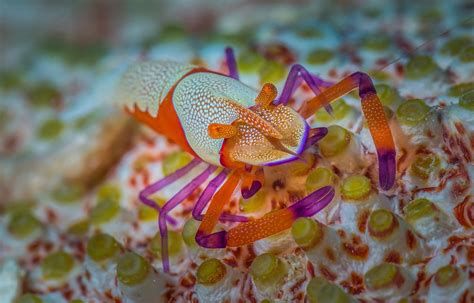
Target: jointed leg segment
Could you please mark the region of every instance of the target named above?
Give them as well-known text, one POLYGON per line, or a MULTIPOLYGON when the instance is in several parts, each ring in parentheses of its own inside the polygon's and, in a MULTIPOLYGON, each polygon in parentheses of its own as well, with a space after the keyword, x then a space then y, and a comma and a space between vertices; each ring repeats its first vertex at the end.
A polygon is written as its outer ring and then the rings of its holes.
POLYGON ((213 243, 209 243, 209 242, 217 239, 214 237, 209 237, 212 233, 215 226, 222 212, 225 203, 229 201, 232 194, 239 183, 241 177, 234 171, 228 178, 222 186, 217 192, 212 199, 208 209, 197 232, 196 237, 196 242, 200 245, 204 247, 221 247, 221 244, 217 242, 213 243))
POLYGON ((332 201, 334 194, 334 190, 331 186, 326 186, 314 192, 298 202, 287 208, 278 210, 270 213, 258 219, 243 223, 227 231, 222 231, 210 234, 209 230, 203 230, 200 228, 196 236, 196 240, 201 246, 209 248, 220 248, 240 246, 253 243, 254 242, 285 230, 291 227, 292 223, 299 217, 308 217, 312 216, 321 210, 332 201))
POLYGON ((331 87, 326 89, 321 93, 303 105, 299 112, 306 119, 317 110, 327 105, 331 102, 358 88, 361 101, 362 110, 367 121, 370 132, 377 150, 379 166, 379 182, 382 189, 387 190, 393 186, 395 179, 396 170, 395 147, 391 132, 385 114, 383 107, 376 93, 376 91, 370 78, 366 73, 356 72, 331 87))
POLYGON ((320 140, 328 133, 328 129, 325 127, 321 127, 317 128, 311 128, 307 139, 305 145, 305 149, 306 149, 315 144, 320 140))
POLYGON ((159 217, 158 224, 161 237, 161 249, 163 264, 163 268, 165 272, 169 272, 168 245, 168 241, 166 221, 166 215, 170 212, 183 201, 196 189, 204 182, 205 182, 212 173, 216 170, 216 166, 208 166, 208 168, 201 173, 190 182, 176 194, 168 201, 164 204, 160 212, 159 217))
POLYGON ((278 210, 270 213, 256 220, 241 224, 229 231, 227 237, 227 246, 232 247, 246 245, 283 231, 291 227, 291 226, 295 220, 301 217, 310 217, 316 214, 331 202, 335 193, 333 187, 327 186, 317 190, 289 207, 285 209, 278 210))
MULTIPOLYGON (((192 214, 193 218, 199 221, 201 221, 203 217, 202 213, 204 209, 208 203, 214 195, 218 188, 224 181, 226 178, 228 173, 225 169, 212 180, 201 194, 193 209, 192 214)), ((244 222, 248 221, 248 217, 243 216, 224 213, 218 218, 222 221, 239 222, 244 222)))
MULTIPOLYGON (((300 64, 294 64, 291 68, 281 94, 279 98, 275 103, 276 105, 280 104, 287 105, 293 93, 299 84, 299 79, 303 79, 307 84, 316 96, 321 93, 321 88, 330 87, 332 83, 323 80, 313 75, 300 64)), ((331 112, 331 108, 328 103, 326 109, 331 112)))
POLYGON ((245 200, 250 198, 259 191, 263 184, 264 179, 263 170, 262 168, 252 167, 250 172, 248 173, 244 173, 242 179, 241 188, 241 192, 242 196, 245 200))
MULTIPOLYGON (((139 200, 144 204, 158 211, 158 212, 162 210, 156 203, 156 202, 150 199, 150 196, 174 182, 179 179, 185 175, 195 167, 203 161, 198 159, 194 159, 189 163, 187 165, 167 176, 141 190, 139 194, 139 200)), ((172 224, 176 224, 176 221, 172 217, 167 217, 167 220, 172 224)))

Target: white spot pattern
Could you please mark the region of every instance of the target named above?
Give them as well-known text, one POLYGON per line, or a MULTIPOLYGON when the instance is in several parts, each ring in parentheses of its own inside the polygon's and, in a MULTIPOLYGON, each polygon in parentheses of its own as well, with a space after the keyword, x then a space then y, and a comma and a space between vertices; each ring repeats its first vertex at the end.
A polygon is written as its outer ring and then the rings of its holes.
POLYGON ((208 134, 208 126, 213 123, 230 124, 240 117, 249 122, 253 121, 257 127, 248 125, 239 125, 241 135, 232 153, 233 158, 238 161, 257 165, 289 158, 288 154, 275 149, 262 133, 261 125, 253 120, 260 116, 278 131, 284 138, 281 142, 287 148, 296 152, 300 147, 302 137, 305 127, 305 123, 298 114, 288 107, 280 106, 270 111, 258 107, 254 108, 255 115, 242 109, 252 107, 259 92, 252 88, 230 77, 209 72, 197 72, 189 75, 179 81, 184 75, 192 70, 196 66, 169 61, 142 61, 133 65, 124 73, 117 91, 116 99, 118 103, 132 110, 136 106, 142 111, 146 111, 153 117, 157 117, 159 106, 173 85, 176 85, 172 101, 189 145, 204 161, 216 165, 220 165, 220 152, 224 139, 211 139, 208 134))
POLYGON ((292 156, 284 152, 278 150, 267 140, 263 134, 253 127, 245 124, 238 125, 238 127, 241 134, 232 151, 231 156, 234 160, 253 165, 261 165, 265 163, 287 159, 292 157, 292 156))
POLYGON ((171 88, 178 80, 195 67, 191 65, 169 61, 141 61, 130 66, 121 79, 117 91, 116 100, 121 106, 125 106, 132 110, 135 105, 142 111, 147 111, 153 117, 157 117, 159 106, 171 88))
POLYGON ((258 91, 232 78, 212 73, 202 72, 198 72, 185 77, 176 87, 173 97, 173 103, 178 116, 189 144, 194 151, 204 160, 209 163, 216 165, 220 165, 220 159, 219 152, 223 143, 224 139, 213 139, 208 136, 208 127, 211 123, 230 124, 238 118, 238 109, 235 105, 235 103, 239 104, 247 108, 254 105, 254 101, 258 94, 258 91))
POLYGON ((254 112, 264 119, 277 129, 283 136, 282 144, 291 151, 296 152, 301 148, 300 144, 305 144, 301 142, 304 135, 305 127, 306 124, 304 119, 295 111, 291 107, 279 105, 275 108, 255 107, 254 112))

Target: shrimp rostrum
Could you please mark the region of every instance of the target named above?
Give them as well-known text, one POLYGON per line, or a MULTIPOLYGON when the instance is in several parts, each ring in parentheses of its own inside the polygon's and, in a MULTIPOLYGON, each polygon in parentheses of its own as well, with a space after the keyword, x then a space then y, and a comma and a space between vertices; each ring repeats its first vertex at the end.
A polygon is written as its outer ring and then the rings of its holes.
POLYGON ((280 96, 273 84, 267 83, 257 90, 240 82, 232 49, 227 48, 226 55, 229 75, 190 65, 167 61, 143 61, 134 64, 126 71, 120 83, 117 99, 133 117, 177 144, 196 158, 184 167, 143 189, 138 196, 141 202, 159 211, 158 225, 161 237, 163 268, 169 272, 167 222, 173 219, 167 214, 214 174, 214 177, 201 194, 192 211, 193 217, 201 222, 196 235, 196 241, 200 246, 208 248, 220 248, 242 246, 288 229, 297 218, 313 216, 331 202, 335 192, 331 186, 326 186, 315 191, 288 207, 251 220, 241 215, 223 213, 224 205, 231 197, 236 188, 240 186, 242 197, 249 198, 261 188, 264 181, 263 168, 300 160, 303 152, 327 134, 327 128, 311 128, 306 121, 315 111, 324 107, 330 110, 330 103, 355 89, 359 90, 362 110, 377 150, 380 188, 387 190, 393 186, 395 177, 395 148, 388 122, 372 82, 366 73, 356 72, 336 84, 323 81, 298 64, 292 66, 280 96), (207 165, 201 172, 160 208, 149 197, 185 175, 203 161, 207 165), (298 111, 288 106, 288 102, 301 80, 305 82, 316 96, 304 103, 298 111), (220 220, 240 223, 227 231, 214 232, 214 228, 220 220))

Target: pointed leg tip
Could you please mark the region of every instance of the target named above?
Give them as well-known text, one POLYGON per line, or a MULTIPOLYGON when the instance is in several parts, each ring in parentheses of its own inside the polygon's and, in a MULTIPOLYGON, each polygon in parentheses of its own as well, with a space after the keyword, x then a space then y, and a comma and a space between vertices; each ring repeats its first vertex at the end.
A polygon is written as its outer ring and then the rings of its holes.
POLYGON ((195 239, 199 246, 206 248, 225 248, 227 244, 227 233, 226 231, 222 231, 218 232, 208 235, 206 235, 202 232, 198 231, 196 235, 195 239))
POLYGON ((335 191, 333 186, 328 185, 323 187, 322 187, 311 194, 314 195, 318 197, 318 199, 322 199, 335 194, 335 191))
POLYGON ((310 217, 314 215, 320 211, 328 205, 333 199, 335 195, 335 189, 331 186, 325 186, 315 191, 301 200, 291 206, 289 209, 294 212, 295 218, 304 217, 310 217))
POLYGON ((248 199, 255 195, 260 189, 262 186, 261 182, 257 181, 253 181, 253 182, 250 188, 242 188, 241 192, 242 196, 244 199, 248 199))
POLYGON ((380 186, 382 190, 387 191, 391 189, 394 186, 395 180, 394 176, 380 176, 379 179, 380 186))
POLYGON ((328 114, 332 117, 334 117, 334 112, 333 108, 329 103, 328 105, 324 106, 325 109, 328 114))
POLYGON ((327 135, 328 131, 328 128, 326 127, 321 127, 317 128, 320 135, 320 136, 325 137, 323 136, 327 135))
POLYGON ((381 189, 386 190, 390 190, 393 186, 395 182, 396 172, 396 154, 394 150, 387 151, 383 151, 379 152, 379 182, 381 189))
POLYGON ((328 129, 325 127, 317 127, 319 128, 314 128, 310 129, 309 134, 307 137, 305 145, 305 148, 307 148, 315 144, 320 140, 326 136, 328 132, 328 129))

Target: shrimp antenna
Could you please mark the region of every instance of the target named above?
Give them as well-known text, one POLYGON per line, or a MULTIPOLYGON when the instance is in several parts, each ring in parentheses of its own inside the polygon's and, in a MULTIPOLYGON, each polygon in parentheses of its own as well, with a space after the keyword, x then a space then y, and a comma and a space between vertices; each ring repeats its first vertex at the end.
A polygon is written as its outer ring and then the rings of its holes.
POLYGON ((416 53, 418 50, 430 45, 442 36, 446 35, 447 34, 451 31, 456 28, 461 24, 470 20, 474 18, 474 16, 470 16, 462 20, 458 23, 447 29, 446 29, 439 34, 432 38, 425 41, 413 49, 408 51, 403 55, 391 61, 385 65, 378 69, 380 70, 380 71, 397 62, 404 58, 412 55, 416 53))

